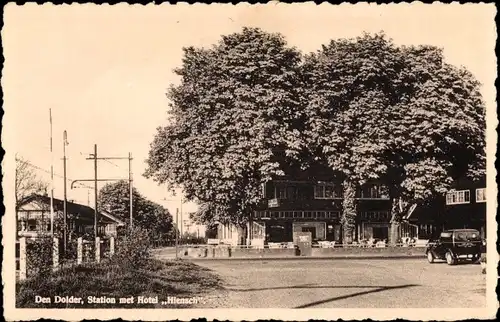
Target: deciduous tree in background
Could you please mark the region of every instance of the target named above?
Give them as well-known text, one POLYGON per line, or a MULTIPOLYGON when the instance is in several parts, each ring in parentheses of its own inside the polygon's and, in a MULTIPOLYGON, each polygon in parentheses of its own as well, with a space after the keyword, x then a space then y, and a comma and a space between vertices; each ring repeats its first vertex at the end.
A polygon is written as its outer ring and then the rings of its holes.
MULTIPOLYGON (((30 197, 36 194, 41 194, 47 192, 48 184, 41 179, 37 174, 34 169, 29 162, 16 154, 15 161, 16 161, 15 176, 15 183, 14 187, 15 191, 15 212, 16 228, 18 221, 18 209, 22 206, 28 201, 30 197)), ((16 238, 17 236, 17 230, 16 232, 16 238)))
MULTIPOLYGON (((137 226, 148 231, 152 239, 158 241, 167 237, 171 237, 173 228, 172 217, 168 210, 161 205, 153 202, 147 199, 139 193, 137 189, 133 188, 133 214, 134 226, 137 226)), ((130 223, 130 210, 129 206, 130 200, 129 183, 125 180, 109 183, 102 187, 100 191, 98 200, 99 208, 107 211, 128 224, 130 223)))
POLYGON ((206 215, 215 216, 222 222, 232 222, 242 227, 255 207, 261 200, 261 184, 282 173, 282 165, 298 158, 301 148, 301 138, 300 127, 303 123, 303 111, 299 69, 302 55, 295 49, 288 47, 283 37, 278 34, 267 33, 259 29, 244 28, 242 32, 224 36, 219 43, 209 49, 185 47, 182 66, 174 71, 181 79, 180 85, 171 87, 167 95, 171 102, 169 124, 159 129, 151 146, 145 175, 173 187, 181 187, 187 198, 202 204, 210 210, 206 215))
POLYGON ((29 162, 21 157, 16 155, 15 183, 15 194, 16 210, 21 206, 26 203, 29 198, 35 194, 41 194, 47 192, 48 184, 39 177, 34 169, 29 162))

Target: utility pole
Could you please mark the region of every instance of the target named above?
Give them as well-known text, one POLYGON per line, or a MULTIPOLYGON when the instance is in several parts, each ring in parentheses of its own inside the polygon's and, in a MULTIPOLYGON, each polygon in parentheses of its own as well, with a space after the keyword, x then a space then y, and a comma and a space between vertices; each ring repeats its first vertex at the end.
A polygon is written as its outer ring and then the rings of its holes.
POLYGON ((67 181, 66 160, 66 146, 69 144, 67 140, 67 134, 66 130, 64 130, 63 135, 63 162, 64 192, 63 213, 64 224, 63 231, 63 248, 64 254, 66 254, 67 248, 67 239, 68 231, 67 233, 68 228, 67 221, 67 181))
POLYGON ((51 236, 53 239, 54 235, 54 205, 53 201, 54 197, 54 182, 53 159, 53 153, 52 126, 52 118, 51 109, 49 109, 50 134, 50 143, 51 165, 51 184, 50 191, 51 189, 50 202, 50 218, 51 226, 50 224, 51 236))
POLYGON ((95 203, 94 222, 94 226, 95 236, 93 237, 98 237, 98 180, 97 159, 98 161, 97 152, 97 144, 94 144, 94 152, 93 156, 94 164, 94 193, 95 203))
MULTIPOLYGON (((95 143, 94 148, 94 154, 91 154, 91 157, 87 158, 87 160, 94 160, 94 169, 95 175, 93 180, 95 183, 95 218, 94 229, 97 237, 98 210, 97 209, 98 188, 97 183, 99 181, 118 181, 123 179, 98 179, 97 168, 97 160, 119 160, 128 159, 129 163, 129 174, 128 181, 129 179, 130 196, 130 223, 132 226, 133 203, 133 199, 132 174, 131 167, 132 155, 133 154, 129 153, 128 157, 97 157, 97 146, 95 143)), ((89 179, 81 179, 77 180, 74 180, 72 184, 79 181, 89 181, 89 179)))
POLYGON ((130 211, 130 226, 132 229, 133 225, 133 188, 131 164, 132 164, 132 155, 129 151, 128 164, 129 162, 129 185, 130 193, 129 191, 130 197, 129 195, 130 205, 129 204, 130 211))

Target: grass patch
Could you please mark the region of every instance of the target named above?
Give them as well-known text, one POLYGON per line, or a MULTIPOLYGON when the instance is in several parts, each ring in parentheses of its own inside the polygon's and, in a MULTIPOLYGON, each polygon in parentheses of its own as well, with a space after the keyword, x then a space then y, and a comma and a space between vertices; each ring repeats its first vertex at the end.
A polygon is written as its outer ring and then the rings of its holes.
POLYGON ((51 272, 46 275, 35 276, 24 281, 16 283, 16 307, 23 308, 150 308, 159 307, 170 308, 191 307, 185 304, 170 304, 166 306, 162 305, 161 301, 173 296, 184 297, 202 296, 213 290, 221 288, 221 279, 210 270, 189 262, 179 261, 163 262, 151 259, 139 268, 127 266, 118 261, 107 261, 100 264, 92 264, 76 266, 62 269, 56 272, 51 272), (55 303, 55 296, 82 298, 82 304, 74 303, 55 303), (152 297, 158 297, 159 303, 140 304, 136 302, 139 296, 152 297), (114 298, 116 303, 89 303, 88 297, 102 298, 100 297, 114 298), (119 303, 119 298, 134 297, 134 304, 119 303), (36 296, 52 299, 50 303, 35 303, 36 296))

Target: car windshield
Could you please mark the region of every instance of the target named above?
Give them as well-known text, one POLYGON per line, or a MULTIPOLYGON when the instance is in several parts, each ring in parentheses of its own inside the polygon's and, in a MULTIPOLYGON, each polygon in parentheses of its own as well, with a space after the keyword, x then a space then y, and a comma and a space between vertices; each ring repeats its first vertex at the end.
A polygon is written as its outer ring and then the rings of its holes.
POLYGON ((480 240, 480 237, 478 232, 474 231, 460 231, 455 233, 455 240, 458 241, 475 241, 480 240))

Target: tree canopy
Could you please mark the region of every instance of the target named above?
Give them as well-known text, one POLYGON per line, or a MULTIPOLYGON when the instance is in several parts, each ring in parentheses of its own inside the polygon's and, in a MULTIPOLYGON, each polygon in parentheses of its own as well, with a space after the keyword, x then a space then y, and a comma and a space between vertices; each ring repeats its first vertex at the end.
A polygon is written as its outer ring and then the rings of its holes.
MULTIPOLYGON (((453 180, 465 176, 476 178, 484 174, 485 144, 485 109, 479 90, 479 84, 465 68, 458 68, 445 63, 442 50, 431 46, 397 46, 383 34, 365 34, 359 38, 333 40, 317 52, 306 57, 303 69, 307 84, 307 128, 305 132, 310 150, 320 158, 325 159, 330 167, 356 186, 377 178, 389 184, 393 221, 398 221, 398 217, 414 202, 429 200, 448 191, 453 180)), ((356 214, 355 210, 344 214, 343 222, 352 223, 356 214)), ((352 201, 344 200, 345 208, 353 208, 352 201)), ((345 185, 345 190, 353 188, 345 185)))
POLYGON ((223 36, 220 42, 211 48, 184 48, 183 66, 174 71, 181 79, 181 84, 170 88, 167 95, 171 102, 170 123, 164 127, 159 128, 150 150, 146 175, 162 183, 166 182, 174 187, 182 187, 188 199, 195 200, 210 207, 222 222, 230 217, 233 222, 244 223, 252 210, 261 200, 261 184, 282 172, 280 163, 290 162, 300 153, 301 133, 297 129, 302 123, 301 91, 299 67, 302 55, 295 49, 288 47, 283 36, 245 27, 242 32, 223 36))
MULTIPOLYGON (((173 228, 172 221, 172 217, 168 210, 161 205, 147 199, 139 193, 137 189, 133 188, 133 210, 132 214, 133 218, 133 224, 148 230, 153 237, 162 237, 163 235, 170 234, 173 228)), ((108 212, 117 217, 129 225, 130 221, 130 194, 129 185, 126 180, 108 183, 99 190, 98 207, 108 212)))
MULTIPOLYGON (((210 48, 185 48, 182 66, 174 71, 181 79, 180 85, 170 87, 167 95, 170 101, 169 124, 159 128, 150 149, 146 176, 184 190, 187 198, 204 205, 198 214, 205 220, 244 222, 250 213, 261 201, 261 183, 285 173, 292 167, 304 169, 319 164, 325 164, 343 179, 345 194, 351 196, 357 186, 371 180, 380 180, 389 183, 394 215, 411 202, 419 202, 447 192, 453 179, 465 176, 477 178, 485 173, 485 108, 480 95, 480 85, 469 71, 445 63, 442 49, 431 46, 397 46, 382 33, 354 38, 333 40, 314 53, 304 56, 296 49, 287 46, 283 36, 245 27, 242 32, 224 36, 219 43, 210 48)), ((356 216, 355 203, 343 202, 350 216, 356 216)), ((352 218, 343 218, 346 225, 352 225, 352 218)))
POLYGON ((485 109, 479 90, 479 84, 465 68, 458 68, 444 62, 442 50, 431 46, 397 47, 381 33, 373 35, 366 34, 355 39, 333 40, 316 53, 307 57, 304 67, 309 83, 308 126, 307 134, 311 149, 322 154, 332 168, 361 183, 371 179, 382 179, 401 189, 392 192, 394 197, 404 196, 413 200, 422 200, 447 191, 453 179, 465 176, 476 178, 484 174, 485 146, 485 109))

